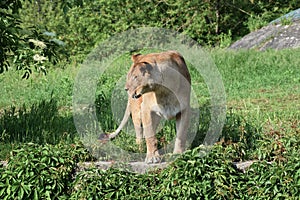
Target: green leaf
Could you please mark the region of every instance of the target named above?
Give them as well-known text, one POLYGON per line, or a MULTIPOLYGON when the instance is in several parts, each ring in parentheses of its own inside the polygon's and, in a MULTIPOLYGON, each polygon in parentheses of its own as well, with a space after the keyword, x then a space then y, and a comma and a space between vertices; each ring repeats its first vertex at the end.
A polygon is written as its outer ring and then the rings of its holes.
POLYGON ((34 192, 34 200, 38 200, 39 198, 37 189, 35 189, 34 192))
POLYGON ((6 188, 2 188, 0 191, 0 196, 1 198, 6 190, 6 188))
POLYGON ((21 187, 20 186, 18 193, 18 198, 23 199, 24 195, 24 189, 21 187))

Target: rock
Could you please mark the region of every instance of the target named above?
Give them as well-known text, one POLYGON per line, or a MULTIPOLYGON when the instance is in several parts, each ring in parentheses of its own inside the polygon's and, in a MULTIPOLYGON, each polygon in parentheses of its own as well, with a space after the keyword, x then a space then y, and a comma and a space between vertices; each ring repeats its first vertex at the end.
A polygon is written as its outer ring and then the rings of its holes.
MULTIPOLYGON (((99 169, 106 170, 112 167, 126 171, 133 172, 141 174, 155 170, 159 169, 163 169, 167 167, 169 164, 168 162, 164 162, 153 164, 148 164, 144 162, 137 162, 123 163, 119 163, 104 161, 98 161, 94 162, 85 162, 77 163, 77 168, 75 174, 76 174, 81 171, 83 171, 91 167, 94 167, 99 169)), ((8 163, 7 161, 0 161, 0 167, 2 167, 6 168, 8 163)))
MULTIPOLYGON (((262 161, 254 160, 248 160, 250 161, 237 162, 233 162, 234 167, 238 170, 244 173, 246 173, 246 171, 253 163, 257 162, 261 162, 262 161)), ((272 164, 272 162, 265 162, 268 164, 272 164)))
POLYGON ((229 48, 232 49, 250 49, 265 50, 270 48, 279 50, 280 49, 291 48, 295 48, 300 47, 300 9, 297 9, 273 21, 267 26, 264 27, 245 36, 241 39, 232 44, 229 48), (280 24, 282 20, 289 21, 289 25, 280 24))
POLYGON ((6 161, 0 161, 0 167, 7 167, 8 162, 6 161))
MULTIPOLYGON (((155 164, 148 164, 144 162, 137 162, 123 163, 119 163, 103 161, 98 161, 96 162, 85 162, 77 163, 77 167, 76 171, 74 175, 76 176, 79 172, 86 170, 89 168, 94 167, 99 169, 106 170, 112 167, 113 167, 126 171, 142 174, 153 171, 159 169, 163 169, 167 167, 170 163, 166 162, 163 162, 155 164)), ((234 167, 238 170, 244 173, 245 173, 248 168, 254 163, 260 161, 256 160, 251 160, 249 161, 237 162, 233 162, 234 167)), ((7 167, 7 161, 0 161, 0 167, 7 167)), ((271 162, 267 162, 267 164, 271 164, 271 162)))
POLYGON ((236 167, 235 168, 244 173, 245 173, 248 168, 255 162, 257 161, 253 160, 251 161, 239 162, 235 162, 232 164, 236 167))
MULTIPOLYGON (((112 167, 126 171, 142 174, 153 171, 153 170, 162 169, 166 168, 170 163, 166 162, 163 162, 155 164, 148 164, 144 162, 137 162, 123 163, 119 163, 103 161, 99 161, 95 162, 90 162, 78 163, 78 168, 77 173, 81 171, 85 170, 91 167, 95 167, 99 169, 106 170, 112 167)), ((254 160, 248 160, 250 161, 234 162, 232 163, 237 170, 242 172, 245 173, 250 166, 254 163, 256 162, 260 162, 262 161, 254 160)), ((267 164, 271 164, 271 162, 266 162, 267 164)))
POLYGON ((232 49, 250 49, 265 50, 270 48, 280 50, 278 49, 291 48, 295 48, 300 47, 300 20, 294 22, 290 25, 275 24, 271 24, 245 36, 240 40, 232 44, 229 48, 232 49))
POLYGON ((138 173, 143 174, 147 172, 152 171, 158 169, 163 169, 167 167, 169 163, 165 162, 163 162, 155 164, 148 164, 144 162, 137 162, 123 163, 119 163, 103 161, 99 161, 95 162, 88 162, 78 163, 78 171, 82 171, 89 168, 90 167, 95 167, 99 169, 107 170, 108 168, 113 167, 126 171, 138 173))

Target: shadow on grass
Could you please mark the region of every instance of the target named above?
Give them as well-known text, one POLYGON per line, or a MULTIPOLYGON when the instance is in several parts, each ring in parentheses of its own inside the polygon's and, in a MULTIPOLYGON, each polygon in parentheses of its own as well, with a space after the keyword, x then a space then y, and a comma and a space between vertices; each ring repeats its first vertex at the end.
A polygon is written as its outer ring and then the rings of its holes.
MULTIPOLYGON (((236 114, 230 109, 226 114, 225 124, 224 125, 221 133, 217 142, 218 143, 224 146, 232 145, 236 148, 241 148, 237 150, 239 154, 244 154, 243 151, 254 151, 257 147, 257 140, 261 139, 260 132, 262 127, 257 127, 250 121, 245 119, 243 116, 236 114)), ((200 108, 200 115, 199 117, 200 121, 197 133, 191 145, 191 149, 202 145, 207 131, 209 127, 210 117, 210 106, 205 105, 200 108)), ((243 159, 244 155, 237 155, 238 159, 243 159)))
POLYGON ((20 108, 12 107, 5 110, 0 116, 0 141, 4 143, 19 143, 32 142, 40 144, 56 144, 63 140, 65 141, 68 140, 72 141, 76 134, 76 130, 74 125, 72 116, 63 116, 59 114, 57 103, 55 99, 52 98, 48 100, 42 100, 39 102, 31 105, 31 107, 27 107, 24 105, 20 108))

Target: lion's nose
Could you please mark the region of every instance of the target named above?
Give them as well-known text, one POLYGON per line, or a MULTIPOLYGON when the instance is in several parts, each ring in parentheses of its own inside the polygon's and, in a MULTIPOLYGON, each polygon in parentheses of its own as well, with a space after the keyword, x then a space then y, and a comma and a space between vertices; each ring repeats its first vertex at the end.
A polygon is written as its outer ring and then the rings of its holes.
POLYGON ((127 88, 125 88, 126 93, 129 89, 127 88))

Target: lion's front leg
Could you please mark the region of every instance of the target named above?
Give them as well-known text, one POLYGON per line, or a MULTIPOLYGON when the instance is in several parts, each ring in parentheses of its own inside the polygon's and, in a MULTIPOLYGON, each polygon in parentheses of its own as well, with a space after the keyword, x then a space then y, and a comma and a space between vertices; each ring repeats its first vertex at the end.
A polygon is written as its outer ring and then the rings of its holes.
POLYGON ((138 113, 132 113, 132 119, 133 121, 134 127, 136 134, 136 142, 139 148, 139 151, 142 152, 143 148, 143 129, 142 122, 140 114, 140 110, 138 113))
POLYGON ((147 163, 157 163, 161 161, 157 146, 157 139, 155 135, 156 133, 156 129, 160 121, 160 117, 154 113, 149 110, 149 112, 143 113, 143 119, 142 117, 143 122, 144 134, 146 140, 147 150, 147 155, 145 161, 147 163))
POLYGON ((143 148, 143 130, 141 114, 141 104, 143 100, 142 98, 136 99, 134 99, 130 97, 129 98, 130 107, 131 111, 131 115, 134 126, 135 131, 136 135, 136 142, 139 148, 139 151, 142 152, 143 148))
POLYGON ((187 136, 189 126, 190 118, 190 108, 187 108, 184 110, 176 116, 176 137, 174 149, 173 153, 175 154, 182 153, 185 151, 185 148, 187 136))
POLYGON ((136 143, 138 146, 140 152, 142 152, 143 148, 143 129, 141 125, 134 125, 135 130, 136 134, 136 143))

